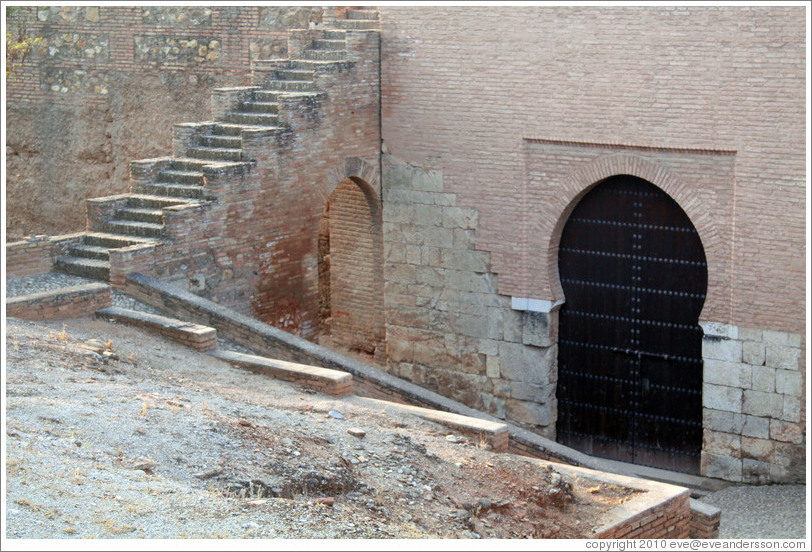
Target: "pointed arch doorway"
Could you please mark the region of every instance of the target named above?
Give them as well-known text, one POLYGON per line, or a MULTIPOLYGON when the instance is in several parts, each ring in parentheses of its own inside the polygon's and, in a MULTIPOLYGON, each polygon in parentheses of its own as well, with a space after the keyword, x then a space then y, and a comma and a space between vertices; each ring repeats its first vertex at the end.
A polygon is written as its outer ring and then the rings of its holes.
POLYGON ((661 189, 646 181, 630 175, 617 175, 598 183, 577 203, 562 232, 558 254, 559 275, 566 302, 559 312, 558 399, 557 441, 591 455, 689 473, 699 473, 702 438, 702 331, 698 324, 707 288, 707 268, 704 250, 696 229, 680 206, 661 189))

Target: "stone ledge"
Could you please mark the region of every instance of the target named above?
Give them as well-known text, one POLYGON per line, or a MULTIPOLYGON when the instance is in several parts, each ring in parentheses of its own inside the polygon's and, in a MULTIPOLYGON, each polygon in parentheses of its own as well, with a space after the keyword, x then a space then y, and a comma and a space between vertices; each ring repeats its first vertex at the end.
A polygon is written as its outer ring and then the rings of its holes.
POLYGON ((485 420, 478 418, 437 410, 408 405, 378 399, 358 397, 357 401, 371 409, 381 408, 414 414, 424 419, 458 430, 464 434, 477 438, 484 437, 495 452, 508 452, 509 431, 506 424, 485 420))
POLYGON ((112 319, 126 324, 145 328, 153 331, 189 346, 199 351, 205 351, 217 349, 217 331, 213 328, 162 316, 116 307, 108 307, 96 311, 96 317, 112 319))
POLYGON ((209 353, 210 355, 233 364, 280 380, 303 383, 309 385, 329 394, 338 396, 350 394, 353 389, 352 375, 341 371, 290 362, 218 349, 209 353))

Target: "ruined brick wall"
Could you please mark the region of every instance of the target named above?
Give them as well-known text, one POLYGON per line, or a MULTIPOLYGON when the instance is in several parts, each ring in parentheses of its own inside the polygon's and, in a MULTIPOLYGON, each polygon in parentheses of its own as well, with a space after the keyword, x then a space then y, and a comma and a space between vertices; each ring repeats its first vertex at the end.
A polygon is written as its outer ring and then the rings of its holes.
MULTIPOLYGON (((324 93, 318 98, 281 98, 279 115, 290 129, 274 135, 243 136, 242 149, 249 164, 220 169, 214 166, 204 168, 206 194, 217 199, 212 203, 177 209, 169 207, 163 211, 168 238, 160 247, 112 252, 111 265, 116 267, 110 281, 121 286, 128 271, 144 272, 298 335, 315 338, 320 321, 319 286, 319 239, 325 205, 340 183, 350 178, 364 185, 367 209, 380 203, 378 75, 379 37, 376 31, 349 32, 348 45, 353 62, 316 75, 316 87, 324 93)), ((136 181, 157 171, 165 159, 135 160, 132 172, 136 181)), ((257 85, 261 85, 262 77, 257 75, 257 85)), ((182 150, 182 139, 175 146, 182 150)))
POLYGON ((564 299, 558 280, 557 253, 559 235, 573 207, 591 185, 613 174, 635 174, 662 188, 686 211, 700 235, 708 259, 709 289, 701 320, 707 334, 702 352, 705 360, 703 474, 735 481, 796 481, 804 479, 802 448, 805 441, 804 272, 804 11, 793 7, 386 7, 382 9, 382 113, 384 146, 390 155, 384 175, 384 216, 387 280, 387 334, 391 370, 511 421, 521 421, 552 437, 556 414, 557 305, 564 299), (428 190, 470 213, 466 245, 442 235, 449 222, 428 190), (461 281, 482 285, 457 304, 444 300, 449 294, 459 298, 461 281), (432 177, 406 178, 400 165, 432 177))
POLYGON ((128 188, 128 162, 133 159, 166 155, 172 146, 172 123, 208 120, 211 116, 211 89, 218 86, 249 84, 252 59, 286 56, 286 30, 321 22, 322 11, 320 7, 156 6, 130 7, 107 5, 99 7, 27 7, 9 21, 9 31, 16 32, 17 24, 23 24, 29 34, 44 39, 16 79, 7 81, 7 162, 6 229, 9 242, 33 234, 52 234, 84 229, 85 218, 81 206, 86 198, 123 192, 128 188))

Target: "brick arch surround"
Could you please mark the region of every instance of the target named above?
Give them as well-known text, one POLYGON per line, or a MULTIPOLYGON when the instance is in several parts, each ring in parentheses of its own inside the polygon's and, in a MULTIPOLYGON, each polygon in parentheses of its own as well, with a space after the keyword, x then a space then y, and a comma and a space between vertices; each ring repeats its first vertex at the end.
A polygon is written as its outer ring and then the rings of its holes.
POLYGON ((680 178, 660 164, 636 155, 616 154, 597 158, 581 166, 569 174, 560 186, 555 205, 550 205, 550 211, 559 213, 549 238, 546 263, 552 296, 556 302, 565 299, 559 276, 558 265, 558 248, 563 229, 576 205, 599 182, 611 176, 625 174, 641 178, 657 186, 674 199, 687 214, 700 236, 708 263, 709 282, 706 301, 700 320, 710 312, 720 312, 729 309, 726 285, 718 285, 728 280, 717 276, 726 274, 728 270, 726 252, 716 226, 709 216, 710 206, 704 204, 697 194, 680 178))
POLYGON ((381 195, 381 180, 380 171, 377 165, 358 157, 349 157, 344 159, 344 162, 333 167, 329 172, 328 179, 322 192, 325 204, 341 182, 348 178, 351 178, 363 183, 379 199, 381 195))

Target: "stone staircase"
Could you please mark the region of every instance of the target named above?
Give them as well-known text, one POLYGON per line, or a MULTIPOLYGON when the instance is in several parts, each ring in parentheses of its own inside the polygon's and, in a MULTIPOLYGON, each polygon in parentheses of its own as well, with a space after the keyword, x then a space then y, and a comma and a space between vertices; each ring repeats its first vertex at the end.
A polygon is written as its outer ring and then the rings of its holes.
POLYGON ((239 101, 214 121, 206 124, 207 130, 179 155, 172 156, 150 181, 135 183, 122 207, 117 207, 112 215, 102 220, 89 220, 89 228, 96 230, 86 232, 79 243, 71 247, 66 254, 55 259, 55 270, 98 280, 110 281, 110 251, 137 245, 159 244, 168 238, 164 222, 164 208, 205 203, 217 200, 205 188, 204 166, 220 164, 250 163, 242 148, 242 133, 259 131, 284 132, 287 125, 280 121, 280 96, 318 97, 327 94, 316 86, 316 72, 347 64, 346 31, 350 30, 379 28, 378 11, 363 9, 348 9, 345 19, 325 20, 330 28, 316 32, 319 36, 295 59, 256 60, 251 69, 260 82, 259 86, 245 87, 239 101))

